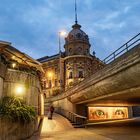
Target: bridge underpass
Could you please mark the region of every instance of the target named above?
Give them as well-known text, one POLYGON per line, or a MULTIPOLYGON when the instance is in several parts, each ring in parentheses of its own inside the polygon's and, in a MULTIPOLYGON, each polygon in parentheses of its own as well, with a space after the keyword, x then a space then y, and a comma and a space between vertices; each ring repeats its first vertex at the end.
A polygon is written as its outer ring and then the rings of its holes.
MULTIPOLYGON (((51 103, 49 102, 53 102, 54 106, 58 109, 59 107, 58 112, 60 111, 59 109, 68 110, 70 111, 86 117, 89 119, 89 115, 92 115, 96 110, 101 112, 98 113, 104 114, 108 108, 106 107, 113 107, 109 109, 118 111, 117 113, 121 115, 122 113, 126 114, 124 118, 132 118, 130 117, 136 116, 140 114, 140 108, 139 110, 140 102, 139 103, 140 95, 140 44, 136 44, 136 46, 125 53, 110 63, 108 64, 101 70, 92 75, 91 77, 86 79, 80 83, 66 91, 62 94, 58 96, 51 98, 49 98, 46 102, 51 103), (90 107, 93 107, 93 109, 91 108, 91 112, 89 109, 90 107), (101 107, 99 108, 95 109, 97 108, 95 107, 101 107), (100 111, 103 109, 105 111, 100 111), (134 106, 136 107, 131 107, 134 106), (135 115, 134 114, 135 111, 135 115)), ((139 38, 138 41, 140 40, 139 38)))

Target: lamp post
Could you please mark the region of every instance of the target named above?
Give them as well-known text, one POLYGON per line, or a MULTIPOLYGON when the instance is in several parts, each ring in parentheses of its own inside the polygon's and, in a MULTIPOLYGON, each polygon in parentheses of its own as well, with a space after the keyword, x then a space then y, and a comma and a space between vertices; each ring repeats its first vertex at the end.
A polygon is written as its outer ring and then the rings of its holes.
POLYGON ((60 91, 61 93, 62 85, 62 75, 61 62, 61 36, 65 36, 66 34, 66 32, 65 31, 61 31, 59 32, 58 32, 59 46, 59 63, 60 77, 60 91))

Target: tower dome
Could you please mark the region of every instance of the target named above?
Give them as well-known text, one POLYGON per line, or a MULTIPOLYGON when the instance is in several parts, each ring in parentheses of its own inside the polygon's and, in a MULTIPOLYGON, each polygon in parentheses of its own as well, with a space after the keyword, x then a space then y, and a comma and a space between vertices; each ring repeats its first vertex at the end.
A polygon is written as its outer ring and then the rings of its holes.
POLYGON ((85 32, 81 30, 81 25, 80 25, 76 23, 71 27, 73 28, 69 33, 67 37, 65 39, 66 42, 65 43, 67 44, 78 41, 81 41, 89 44, 89 40, 88 36, 85 32))

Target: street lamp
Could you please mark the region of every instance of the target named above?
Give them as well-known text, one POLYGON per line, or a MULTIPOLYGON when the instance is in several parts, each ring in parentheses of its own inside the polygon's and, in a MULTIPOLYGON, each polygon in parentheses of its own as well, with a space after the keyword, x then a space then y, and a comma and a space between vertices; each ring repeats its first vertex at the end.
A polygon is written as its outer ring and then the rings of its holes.
POLYGON ((60 31, 59 33, 58 31, 59 44, 59 63, 60 77, 60 91, 61 93, 62 83, 62 78, 61 65, 61 36, 65 36, 66 34, 66 32, 64 31, 60 31))
POLYGON ((62 35, 63 37, 67 34, 66 33, 65 31, 60 31, 59 33, 58 31, 59 43, 59 53, 61 56, 61 40, 60 39, 62 35))
POLYGON ((25 86, 23 85, 17 85, 15 88, 15 92, 18 98, 19 97, 23 99, 23 95, 25 92, 25 86))
POLYGON ((12 63, 12 67, 15 68, 16 67, 16 63, 12 63))

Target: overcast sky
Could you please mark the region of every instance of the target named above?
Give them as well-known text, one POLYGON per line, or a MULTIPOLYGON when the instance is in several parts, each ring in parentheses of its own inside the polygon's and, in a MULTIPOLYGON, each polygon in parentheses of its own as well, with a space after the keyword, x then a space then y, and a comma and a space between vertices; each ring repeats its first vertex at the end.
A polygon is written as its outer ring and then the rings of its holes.
MULTIPOLYGON (((74 0, 0 0, 0 39, 5 41, 12 42, 12 45, 21 51, 26 53, 34 58, 39 58, 48 55, 52 55, 58 53, 58 32, 61 30, 67 30, 67 34, 71 29, 71 27, 74 23, 74 0)), ((102 59, 104 58, 123 44, 135 35, 140 32, 140 0, 77 0, 78 14, 78 23, 82 26, 82 30, 86 32, 89 36, 90 41, 91 45, 91 53, 93 50, 96 52, 96 56, 102 59)), ((63 45, 64 43, 64 38, 60 38, 63 45)))

